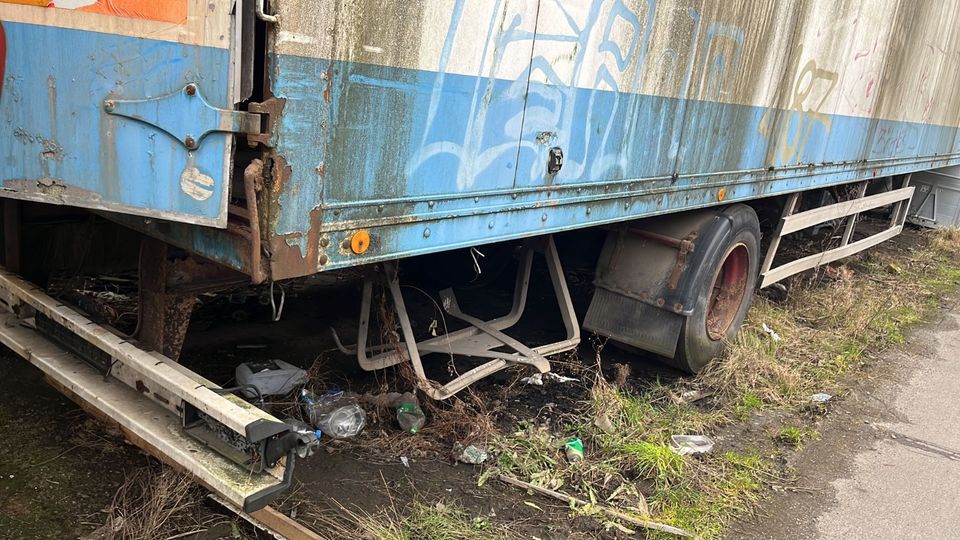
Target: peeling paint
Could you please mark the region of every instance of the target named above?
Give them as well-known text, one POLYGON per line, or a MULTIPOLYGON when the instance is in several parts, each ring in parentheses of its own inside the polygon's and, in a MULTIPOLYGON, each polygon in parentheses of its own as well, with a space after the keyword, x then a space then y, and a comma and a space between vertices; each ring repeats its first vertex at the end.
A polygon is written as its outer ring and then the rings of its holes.
POLYGON ((212 177, 201 172, 195 166, 189 166, 183 170, 180 176, 180 188, 182 192, 198 201, 203 201, 209 199, 214 193, 213 189, 215 182, 212 177))

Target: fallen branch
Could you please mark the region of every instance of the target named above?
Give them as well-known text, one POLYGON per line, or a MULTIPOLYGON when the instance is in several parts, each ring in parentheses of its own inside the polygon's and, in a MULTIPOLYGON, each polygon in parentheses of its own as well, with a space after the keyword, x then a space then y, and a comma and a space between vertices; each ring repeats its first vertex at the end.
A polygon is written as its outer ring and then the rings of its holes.
MULTIPOLYGON (((679 528, 664 524, 637 518, 610 508, 598 505, 594 505, 607 515, 624 521, 639 527, 670 533, 681 537, 696 538, 696 536, 689 532, 679 528)), ((552 497, 565 502, 569 504, 572 503, 583 506, 590 504, 581 499, 559 492, 549 489, 541 487, 510 477, 501 474, 498 476, 499 480, 505 483, 552 497)))

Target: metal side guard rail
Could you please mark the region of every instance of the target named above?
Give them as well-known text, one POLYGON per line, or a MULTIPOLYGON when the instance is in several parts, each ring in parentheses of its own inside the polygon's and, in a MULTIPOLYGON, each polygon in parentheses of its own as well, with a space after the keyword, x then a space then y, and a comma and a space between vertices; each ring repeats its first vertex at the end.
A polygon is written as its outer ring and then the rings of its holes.
POLYGON ((775 231, 760 270, 761 279, 760 288, 766 287, 800 272, 821 266, 869 248, 897 235, 902 231, 914 189, 909 184, 911 175, 906 175, 900 188, 866 197, 867 181, 862 182, 855 198, 801 212, 796 211, 800 200, 801 192, 788 195, 781 218, 775 231), (828 250, 774 266, 781 238, 785 236, 828 221, 842 218, 847 220, 839 246, 828 250), (859 213, 889 205, 893 206, 888 228, 859 240, 852 241, 859 213))
POLYGON ((0 342, 39 368, 53 385, 90 412, 119 427, 129 440, 164 462, 182 470, 219 496, 247 512, 254 512, 263 508, 291 485, 295 456, 289 426, 236 396, 218 393, 219 387, 186 368, 155 352, 147 352, 69 307, 58 302, 30 283, 0 267, 0 298, 5 309, 0 312, 0 342), (92 346, 111 357, 108 370, 98 369, 83 353, 92 346), (36 321, 44 317, 58 329, 55 335, 39 330, 36 321))

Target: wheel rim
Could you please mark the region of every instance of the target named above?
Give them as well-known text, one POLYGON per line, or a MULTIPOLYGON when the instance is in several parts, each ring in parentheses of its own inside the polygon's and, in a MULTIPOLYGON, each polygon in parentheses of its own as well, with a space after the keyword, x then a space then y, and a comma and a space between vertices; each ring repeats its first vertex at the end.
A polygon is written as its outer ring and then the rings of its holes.
POLYGON ((747 280, 750 260, 748 248, 742 243, 734 246, 728 251, 713 280, 710 296, 707 308, 706 327, 708 336, 715 341, 721 340, 725 338, 737 315, 743 302, 747 287, 747 280))

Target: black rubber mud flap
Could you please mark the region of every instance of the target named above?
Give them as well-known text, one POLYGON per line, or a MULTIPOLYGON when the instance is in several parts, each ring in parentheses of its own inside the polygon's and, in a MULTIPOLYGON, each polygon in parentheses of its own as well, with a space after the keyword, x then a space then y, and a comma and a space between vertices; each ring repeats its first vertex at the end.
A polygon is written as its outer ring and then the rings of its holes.
POLYGON ((617 344, 658 354, 668 363, 689 372, 697 372, 709 361, 721 353, 726 342, 736 334, 748 309, 757 280, 760 232, 757 216, 750 206, 737 204, 722 208, 671 215, 639 221, 610 231, 598 262, 594 296, 584 321, 584 328, 610 338, 617 344))

